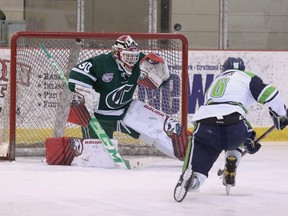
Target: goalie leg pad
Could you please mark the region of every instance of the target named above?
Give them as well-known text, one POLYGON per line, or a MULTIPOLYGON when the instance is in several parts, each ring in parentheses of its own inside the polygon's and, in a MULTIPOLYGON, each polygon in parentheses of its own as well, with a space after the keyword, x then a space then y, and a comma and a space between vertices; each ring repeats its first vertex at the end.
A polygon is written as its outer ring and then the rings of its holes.
MULTIPOLYGON (((103 144, 101 140, 97 139, 84 139, 74 138, 60 137, 58 138, 50 138, 46 139, 45 143, 46 149, 46 160, 47 164, 52 165, 69 165, 87 167, 112 168, 116 167, 115 163, 106 149, 103 144)), ((112 142, 116 149, 118 148, 118 141, 111 139, 111 143, 112 142)))
POLYGON ((64 137, 60 137, 58 138, 47 138, 45 142, 46 150, 46 160, 47 164, 52 165, 71 165, 72 162, 74 158, 81 154, 83 150, 83 146, 82 141, 81 139, 70 138, 64 137))
POLYGON ((167 136, 171 138, 174 152, 174 154, 178 159, 183 161, 185 157, 186 152, 188 145, 188 136, 192 134, 178 122, 169 117, 167 117, 164 123, 164 128, 163 128, 167 135, 167 136))
POLYGON ((124 124, 138 132, 140 135, 139 139, 154 145, 158 150, 172 158, 177 158, 180 160, 184 159, 188 143, 187 131, 180 123, 170 118, 164 113, 142 102, 137 100, 133 100, 123 120, 124 124))
MULTIPOLYGON (((77 157, 75 157, 72 163, 73 166, 91 167, 108 168, 116 168, 115 162, 113 160, 111 156, 108 152, 101 140, 97 139, 84 139, 82 140, 83 146, 83 150, 81 154, 77 157)), ((115 140, 111 139, 112 144, 114 145, 117 150, 118 148, 118 144, 117 140, 115 140)))

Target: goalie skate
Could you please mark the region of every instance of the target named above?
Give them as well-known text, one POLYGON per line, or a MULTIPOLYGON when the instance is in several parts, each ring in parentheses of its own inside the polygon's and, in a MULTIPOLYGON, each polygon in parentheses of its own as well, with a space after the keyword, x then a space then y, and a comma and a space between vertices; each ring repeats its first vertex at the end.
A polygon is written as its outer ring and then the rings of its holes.
POLYGON ((174 199, 178 202, 179 202, 183 201, 186 196, 188 191, 190 190, 190 186, 193 185, 193 181, 192 183, 193 177, 193 173, 192 169, 189 169, 189 168, 185 170, 186 171, 182 173, 178 181, 174 190, 174 199))

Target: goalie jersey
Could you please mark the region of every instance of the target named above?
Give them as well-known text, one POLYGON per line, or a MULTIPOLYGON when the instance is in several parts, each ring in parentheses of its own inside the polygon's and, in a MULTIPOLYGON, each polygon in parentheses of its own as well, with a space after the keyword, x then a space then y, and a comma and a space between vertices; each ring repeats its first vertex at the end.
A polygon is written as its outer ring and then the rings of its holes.
POLYGON ((111 53, 106 54, 101 54, 92 58, 86 60, 80 63, 72 69, 70 74, 69 81, 69 87, 71 91, 74 91, 75 85, 76 84, 89 88, 93 88, 96 92, 100 93, 100 96, 98 110, 95 110, 95 116, 98 117, 105 116, 105 118, 115 119, 116 120, 121 118, 125 112, 129 105, 132 100, 133 94, 137 85, 137 81, 139 77, 140 73, 139 63, 145 55, 142 53, 140 53, 139 61, 135 64, 130 76, 118 65, 111 53))
POLYGON ((231 69, 224 72, 217 76, 210 86, 205 94, 205 100, 204 105, 200 107, 193 117, 192 121, 195 122, 204 119, 212 117, 216 117, 220 119, 224 116, 237 112, 245 116, 247 112, 247 108, 255 101, 261 104, 266 104, 274 110, 277 114, 281 115, 285 115, 286 113, 280 94, 276 88, 270 85, 263 82, 260 77, 252 73, 238 70, 231 69))

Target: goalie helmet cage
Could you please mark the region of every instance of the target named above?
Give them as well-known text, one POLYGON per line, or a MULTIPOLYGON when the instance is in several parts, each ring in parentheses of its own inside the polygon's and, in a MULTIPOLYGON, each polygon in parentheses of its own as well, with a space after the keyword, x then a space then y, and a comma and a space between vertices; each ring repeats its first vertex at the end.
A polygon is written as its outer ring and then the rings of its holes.
MULTIPOLYGON (((28 155, 37 155, 34 149, 41 148, 45 150, 45 142, 46 138, 63 136, 74 137, 82 137, 81 128, 66 121, 71 100, 71 94, 57 73, 51 62, 40 47, 41 43, 45 46, 67 78, 72 67, 83 60, 102 53, 108 53, 118 37, 124 34, 128 34, 138 43, 140 51, 146 54, 150 52, 159 53, 167 60, 171 79, 158 90, 151 90, 141 86, 136 89, 134 97, 166 113, 187 127, 188 95, 188 43, 186 37, 180 34, 160 33, 104 33, 82 32, 28 32, 24 31, 15 33, 11 39, 11 49, 10 66, 8 63, 8 73, 10 68, 10 77, 8 84, 6 98, 0 102, 2 109, 0 125, 0 159, 15 160, 16 150, 24 148, 28 155)), ((117 140, 121 150, 121 146, 131 146, 128 151, 133 151, 134 146, 146 145, 121 133, 115 133, 113 138, 117 140)), ((142 154, 138 152, 134 154, 142 154)))

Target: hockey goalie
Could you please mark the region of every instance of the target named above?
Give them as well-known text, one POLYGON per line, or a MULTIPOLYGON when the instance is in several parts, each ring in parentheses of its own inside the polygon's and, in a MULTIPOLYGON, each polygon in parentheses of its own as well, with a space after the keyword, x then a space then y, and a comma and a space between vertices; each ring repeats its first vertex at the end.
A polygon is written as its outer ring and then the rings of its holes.
POLYGON ((101 54, 85 60, 71 69, 68 85, 70 90, 75 94, 67 121, 82 125, 83 135, 84 139, 97 139, 98 137, 93 129, 88 123, 91 115, 95 116, 110 139, 112 139, 114 131, 120 131, 134 138, 143 140, 147 144, 154 145, 158 150, 172 158, 184 159, 188 141, 187 137, 189 133, 180 123, 174 120, 162 112, 138 100, 133 100, 133 95, 137 85, 141 85, 151 89, 158 89, 170 76, 166 60, 158 54, 153 53, 145 54, 139 51, 137 43, 128 35, 122 35, 117 39, 110 52, 105 54, 101 54))

